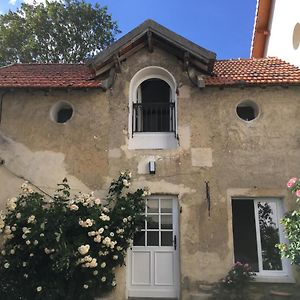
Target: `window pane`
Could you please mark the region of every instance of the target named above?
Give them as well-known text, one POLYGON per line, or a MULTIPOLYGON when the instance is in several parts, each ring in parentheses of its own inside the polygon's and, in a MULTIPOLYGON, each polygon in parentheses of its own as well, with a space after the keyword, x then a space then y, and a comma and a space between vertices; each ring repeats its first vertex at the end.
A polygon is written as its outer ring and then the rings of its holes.
POLYGON ((171 231, 163 231, 165 232, 161 232, 161 246, 173 246, 173 232, 171 231))
POLYGON ((253 200, 241 199, 243 200, 232 200, 233 235, 234 243, 234 252, 235 260, 243 263, 247 263, 251 266, 253 271, 258 272, 258 259, 257 244, 256 231, 255 220, 254 205, 253 200))
POLYGON ((274 246, 280 242, 279 235, 278 223, 276 209, 276 202, 258 202, 258 211, 260 234, 261 238, 262 260, 264 270, 282 270, 282 263, 280 253, 278 249, 274 246))
POLYGON ((151 231, 149 232, 148 230, 147 235, 147 245, 150 246, 159 246, 159 232, 157 231, 151 231))
POLYGON ((147 202, 147 213, 158 213, 159 211, 159 203, 158 199, 148 199, 147 202))
POLYGON ((151 216, 153 215, 147 217, 147 229, 159 229, 159 217, 160 216, 156 215, 151 216))
POLYGON ((161 215, 161 229, 172 229, 172 215, 161 215))
POLYGON ((172 213, 172 208, 173 200, 171 199, 164 199, 166 200, 161 200, 161 213, 172 213))
POLYGON ((145 232, 137 232, 136 234, 135 232, 133 243, 134 246, 145 246, 145 232))

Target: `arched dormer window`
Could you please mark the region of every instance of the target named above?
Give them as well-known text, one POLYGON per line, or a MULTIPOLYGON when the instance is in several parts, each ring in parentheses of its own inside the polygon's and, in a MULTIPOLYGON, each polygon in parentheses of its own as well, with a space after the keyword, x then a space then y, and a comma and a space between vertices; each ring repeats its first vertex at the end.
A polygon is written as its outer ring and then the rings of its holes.
POLYGON ((176 83, 174 77, 166 70, 160 67, 153 66, 145 68, 136 73, 130 82, 129 103, 130 110, 129 117, 129 131, 130 135, 129 146, 130 149, 168 149, 177 147, 176 130, 176 83))

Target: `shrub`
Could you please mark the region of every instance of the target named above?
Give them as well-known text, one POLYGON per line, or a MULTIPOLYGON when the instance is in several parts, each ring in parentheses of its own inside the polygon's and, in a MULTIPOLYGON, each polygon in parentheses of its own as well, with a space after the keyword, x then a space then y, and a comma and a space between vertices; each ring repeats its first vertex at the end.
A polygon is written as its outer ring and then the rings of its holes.
POLYGON ((22 192, 18 197, 7 200, 7 213, 1 213, 0 220, 0 227, 4 238, 3 247, 0 258, 0 299, 20 300, 45 299, 57 300, 66 299, 83 299, 87 300, 91 299, 113 289, 117 283, 115 277, 115 268, 124 264, 127 250, 131 244, 134 233, 140 229, 144 220, 145 197, 148 193, 143 189, 139 189, 133 192, 128 191, 132 174, 125 172, 120 175, 118 179, 112 182, 107 196, 104 201, 94 197, 93 193, 86 194, 82 193, 72 196, 70 188, 66 180, 59 184, 57 193, 52 196, 47 196, 33 190, 27 182, 22 185, 22 192))
MULTIPOLYGON (((280 250, 283 257, 290 259, 293 264, 300 266, 300 207, 288 213, 282 218, 281 223, 284 225, 286 236, 288 239, 289 243, 283 243, 276 245, 280 250)), ((300 200, 300 180, 296 178, 292 178, 288 181, 287 186, 291 193, 296 196, 296 201, 299 202, 300 200)))

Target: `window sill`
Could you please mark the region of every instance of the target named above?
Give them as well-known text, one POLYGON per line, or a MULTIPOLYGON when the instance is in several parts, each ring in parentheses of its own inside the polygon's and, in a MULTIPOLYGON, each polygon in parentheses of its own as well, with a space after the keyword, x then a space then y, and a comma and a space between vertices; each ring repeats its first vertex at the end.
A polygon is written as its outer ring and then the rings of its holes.
POLYGON ((292 277, 288 275, 284 276, 266 276, 258 275, 255 277, 254 284, 255 282, 262 283, 295 283, 295 281, 292 277))
POLYGON ((131 149, 141 149, 139 150, 146 149, 173 149, 177 148, 178 144, 178 142, 173 132, 141 132, 137 133, 134 133, 133 137, 129 140, 128 148, 131 149))

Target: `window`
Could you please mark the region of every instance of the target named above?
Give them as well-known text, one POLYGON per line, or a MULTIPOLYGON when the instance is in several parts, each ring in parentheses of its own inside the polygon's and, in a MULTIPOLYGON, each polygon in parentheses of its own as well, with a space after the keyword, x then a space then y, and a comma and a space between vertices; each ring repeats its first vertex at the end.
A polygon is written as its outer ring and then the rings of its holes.
POLYGON ((246 100, 239 103, 236 108, 236 112, 240 119, 244 120, 245 121, 250 121, 255 119, 258 117, 259 111, 258 105, 254 102, 250 100, 246 100))
POLYGON ((174 231, 173 227, 174 219, 174 203, 173 199, 163 198, 147 198, 145 213, 146 217, 145 223, 141 231, 135 234, 134 239, 133 246, 173 246, 173 239, 174 231))
POLYGON ((280 199, 260 198, 255 199, 232 199, 232 206, 233 239, 234 245, 234 255, 235 261, 239 261, 245 263, 249 263, 254 271, 259 275, 266 276, 287 276, 288 265, 286 261, 281 259, 279 251, 275 246, 278 243, 283 242, 283 236, 279 221, 282 216, 282 209, 280 199))
POLYGON ((74 110, 71 104, 67 102, 62 101, 53 105, 50 112, 50 116, 52 120, 53 121, 57 123, 65 123, 71 119, 73 115, 74 111, 74 110))
POLYGON ((166 70, 160 67, 148 67, 139 71, 132 79, 130 84, 129 115, 129 134, 130 132, 129 148, 136 149, 168 149, 177 147, 176 130, 176 85, 174 77, 166 70))

